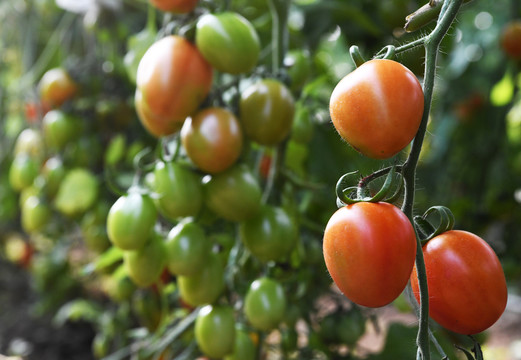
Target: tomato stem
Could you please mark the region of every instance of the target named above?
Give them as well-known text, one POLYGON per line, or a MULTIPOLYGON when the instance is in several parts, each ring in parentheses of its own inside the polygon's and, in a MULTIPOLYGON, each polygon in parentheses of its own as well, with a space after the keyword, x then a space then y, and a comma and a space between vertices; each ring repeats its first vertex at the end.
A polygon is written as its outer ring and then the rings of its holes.
POLYGON ((289 8, 291 1, 287 0, 268 0, 270 11, 272 18, 272 69, 273 73, 278 75, 283 64, 284 57, 287 51, 288 45, 288 36, 287 25, 289 12, 289 8))

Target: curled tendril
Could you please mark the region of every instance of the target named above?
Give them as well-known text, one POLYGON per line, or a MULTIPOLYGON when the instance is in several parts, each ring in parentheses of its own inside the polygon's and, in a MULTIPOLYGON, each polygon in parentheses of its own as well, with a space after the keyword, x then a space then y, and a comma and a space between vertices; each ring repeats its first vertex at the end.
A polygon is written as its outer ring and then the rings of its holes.
POLYGON ((379 55, 383 54, 383 59, 387 59, 391 60, 394 59, 396 53, 396 49, 395 46, 391 45, 388 45, 384 47, 377 55, 379 55))
POLYGON ((441 234, 452 229, 455 222, 455 218, 452 212, 447 207, 441 206, 433 206, 426 211, 422 216, 415 216, 414 219, 415 224, 419 232, 422 243, 425 243, 436 236, 441 234), (430 222, 426 219, 435 212, 439 217, 439 223, 436 227, 430 222))
MULTIPOLYGON (((338 181, 336 185, 337 205, 339 207, 359 202, 380 202, 378 201, 394 202, 401 194, 403 187, 403 178, 400 173, 396 171, 396 166, 392 166, 389 170, 386 178, 383 184, 377 193, 372 196, 367 195, 367 186, 370 181, 365 178, 359 181, 358 186, 347 186, 347 178, 358 173, 359 172, 352 172, 344 174, 338 181), (394 188, 397 188, 391 196, 388 196, 394 188), (355 194, 356 198, 352 198, 350 194, 355 194), (400 181, 398 185, 395 182, 400 181)), ((371 181, 377 178, 372 176, 371 181)))
POLYGON ((362 65, 366 61, 361 54, 358 46, 354 45, 350 47, 349 51, 351 58, 355 64, 356 67, 358 67, 362 65))

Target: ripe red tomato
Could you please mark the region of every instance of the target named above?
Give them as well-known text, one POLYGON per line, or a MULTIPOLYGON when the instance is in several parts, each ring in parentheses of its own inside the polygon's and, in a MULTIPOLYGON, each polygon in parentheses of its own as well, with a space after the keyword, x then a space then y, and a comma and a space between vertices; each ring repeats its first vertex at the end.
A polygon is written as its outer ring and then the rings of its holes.
POLYGON ((511 22, 506 25, 501 35, 501 45, 504 52, 510 57, 514 59, 521 59, 521 20, 517 20, 511 22))
POLYGON ((40 99, 45 106, 54 107, 58 107, 71 98, 77 94, 77 85, 64 68, 53 68, 44 73, 39 83, 39 87, 40 99))
POLYGON ((171 134, 179 130, 186 118, 196 111, 209 92, 212 84, 212 68, 202 56, 194 45, 184 38, 176 35, 172 35, 163 38, 152 45, 143 56, 139 64, 137 72, 135 102, 137 112, 143 125, 152 135, 159 137, 171 134))
MULTIPOLYGON (((467 335, 475 334, 484 331, 495 323, 502 314, 506 306, 507 298, 507 289, 505 277, 500 263, 492 248, 482 239, 476 235, 466 231, 452 230, 437 236, 430 240, 423 247, 427 278, 429 298, 429 313, 430 317, 444 327, 454 332, 467 335)), ((415 297, 419 302, 419 292, 416 266, 411 275, 411 285, 415 297)))
POLYGON ((242 134, 239 122, 233 113, 223 108, 213 107, 202 110, 192 117, 187 118, 181 131, 181 135, 182 143, 189 157, 199 169, 209 173, 217 173, 223 171, 228 168, 236 162, 241 152, 243 143, 242 134))
POLYGON ((250 139, 262 145, 273 145, 277 144, 286 138, 291 131, 295 107, 294 103, 294 99, 289 89, 279 81, 274 79, 264 79, 250 86, 241 94, 240 105, 240 119, 242 123, 244 132, 250 139))
POLYGON ((198 345, 204 354, 212 358, 221 358, 232 353, 234 348, 236 333, 234 312, 232 307, 228 306, 217 306, 207 305, 198 312, 195 324, 195 337, 198 345))
POLYGON ((330 219, 326 227, 323 242, 323 250, 326 266, 335 283, 347 298, 360 305, 370 307, 380 307, 390 303, 399 296, 407 284, 414 264, 417 244, 414 230, 409 220, 403 212, 392 204, 380 202, 376 203, 362 202, 346 206, 337 210, 330 219))
POLYGON ((359 152, 371 158, 384 159, 392 157, 409 144, 416 134, 420 124, 424 108, 424 100, 423 91, 418 80, 411 71, 399 63, 391 60, 370 60, 343 78, 336 86, 330 98, 330 113, 334 126, 343 139, 359 152))
POLYGON ((150 0, 150 3, 160 10, 167 12, 177 13, 179 14, 183 13, 187 13, 191 11, 197 6, 198 0, 150 0))
POLYGON ((245 17, 233 12, 224 12, 217 14, 206 14, 200 17, 197 23, 196 41, 196 45, 203 55, 214 68, 220 71, 233 74, 245 73, 251 71, 257 63, 260 52, 260 41, 256 31, 252 24, 245 17))
POLYGON ((244 312, 247 319, 254 328, 263 331, 271 330, 279 325, 285 315, 286 307, 286 297, 282 285, 277 281, 267 277, 263 277, 252 282, 244 301, 244 312))

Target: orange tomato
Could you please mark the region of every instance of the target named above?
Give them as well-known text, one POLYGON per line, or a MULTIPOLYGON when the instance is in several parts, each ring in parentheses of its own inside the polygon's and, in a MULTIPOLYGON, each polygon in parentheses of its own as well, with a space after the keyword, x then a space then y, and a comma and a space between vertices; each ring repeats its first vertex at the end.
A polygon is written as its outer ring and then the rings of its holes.
POLYGON ((183 13, 187 13, 191 11, 197 6, 198 0, 150 0, 150 3, 157 8, 163 11, 167 12, 171 12, 180 14, 183 13))
POLYGON ((66 70, 62 68, 53 68, 44 73, 39 83, 39 88, 40 98, 44 107, 59 107, 66 101, 72 98, 77 92, 77 85, 66 70))
POLYGON ((505 53, 510 57, 514 59, 521 59, 521 20, 517 20, 511 22, 506 25, 503 31, 500 39, 502 48, 505 53))

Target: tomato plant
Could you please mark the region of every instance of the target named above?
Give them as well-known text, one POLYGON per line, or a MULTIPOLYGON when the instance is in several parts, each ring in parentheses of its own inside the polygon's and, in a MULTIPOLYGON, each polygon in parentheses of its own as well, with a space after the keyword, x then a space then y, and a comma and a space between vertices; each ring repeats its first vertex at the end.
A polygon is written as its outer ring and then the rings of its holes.
POLYGON ((277 80, 273 79, 265 79, 255 83, 250 86, 241 94, 240 105, 240 120, 243 126, 244 133, 255 142, 264 145, 274 145, 279 143, 287 137, 291 130, 294 113, 294 99, 290 91, 284 84, 277 80))
POLYGON ((245 297, 244 308, 244 312, 247 319, 253 327, 259 330, 266 331, 276 328, 282 320, 286 310, 286 296, 283 288, 281 284, 271 278, 263 277, 252 282, 245 297))
POLYGON ((502 35, 501 33, 500 43, 503 50, 508 56, 514 59, 521 59, 521 20, 516 20, 507 24, 503 30, 502 35))
POLYGON ((334 281, 341 291, 350 299, 357 304, 369 307, 379 307, 388 304, 398 297, 407 284, 414 264, 416 252, 416 239, 415 232, 410 222, 403 212, 392 204, 386 203, 377 203, 361 202, 343 207, 336 211, 328 222, 325 230, 323 242, 324 259, 329 272, 334 281))
MULTIPOLYGON (((484 331, 496 322, 505 310, 507 299, 507 288, 503 271, 500 262, 492 249, 483 239, 469 232, 457 230, 452 230, 441 234, 428 241, 423 247, 429 294, 429 313, 431 318, 447 329, 462 334, 474 334, 484 331)), ((415 268, 411 276, 411 284, 415 298, 419 299, 417 272, 415 268)))
POLYGON ((137 86, 135 96, 136 110, 143 125, 152 135, 159 137, 171 134, 180 130, 185 118, 193 114, 209 93, 212 83, 212 69, 193 44, 184 38, 176 35, 172 35, 163 38, 155 43, 145 52, 138 66, 136 82, 137 86))
POLYGON ((206 14, 200 17, 197 23, 196 40, 197 47, 208 62, 216 69, 223 72, 234 74, 246 73, 252 70, 257 63, 260 52, 260 41, 254 27, 249 21, 239 14, 232 12, 224 12, 216 14, 206 14))
POLYGON ((158 281, 165 265, 166 259, 165 247, 163 238, 158 234, 152 234, 147 243, 137 250, 127 250, 124 254, 124 262, 129 276, 135 284, 141 287, 147 287, 158 281))
POLYGON ((195 335, 199 348, 208 356, 214 358, 221 358, 233 352, 236 334, 234 312, 232 308, 228 306, 217 306, 207 305, 199 311, 195 324, 195 335))
POLYGON ((296 245, 297 237, 297 230, 294 222, 295 220, 289 216, 285 210, 281 208, 265 205, 260 209, 258 214, 250 219, 246 220, 240 224, 240 232, 241 240, 253 255, 263 262, 282 260, 287 257, 296 245))
POLYGON ((66 101, 75 96, 78 90, 78 87, 76 83, 64 68, 53 68, 44 73, 39 83, 39 91, 41 102, 51 107, 59 107, 66 101))
POLYGON ((235 163, 239 157, 241 153, 243 141, 242 134, 239 122, 233 113, 223 108, 214 107, 205 109, 197 113, 192 117, 187 118, 181 130, 181 135, 182 143, 189 157, 199 169, 209 173, 217 173, 225 170, 235 163))
POLYGON ((177 13, 187 13, 193 10, 197 6, 198 0, 150 0, 150 3, 159 9, 163 11, 177 13))
POLYGON ((153 229, 157 219, 157 211, 152 200, 149 196, 138 191, 130 191, 127 195, 121 196, 110 208, 107 218, 107 230, 110 241, 116 246, 125 250, 137 250, 144 246, 151 238, 153 229))
POLYGON ((418 131, 424 108, 424 98, 422 88, 415 75, 409 70, 399 63, 391 60, 380 59, 368 61, 344 77, 336 86, 331 95, 329 108, 332 121, 339 134, 355 149, 366 156, 377 159, 384 159, 394 156, 410 143, 418 131))

